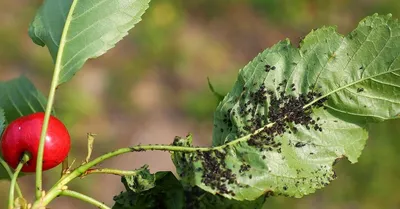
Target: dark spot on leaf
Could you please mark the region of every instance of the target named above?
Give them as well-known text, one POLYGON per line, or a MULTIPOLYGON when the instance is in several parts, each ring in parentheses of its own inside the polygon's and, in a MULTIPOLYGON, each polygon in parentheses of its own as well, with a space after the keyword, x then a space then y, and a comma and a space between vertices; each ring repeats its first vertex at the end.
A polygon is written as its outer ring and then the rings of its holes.
POLYGON ((306 144, 302 142, 297 142, 295 145, 295 147, 299 148, 305 146, 306 144))

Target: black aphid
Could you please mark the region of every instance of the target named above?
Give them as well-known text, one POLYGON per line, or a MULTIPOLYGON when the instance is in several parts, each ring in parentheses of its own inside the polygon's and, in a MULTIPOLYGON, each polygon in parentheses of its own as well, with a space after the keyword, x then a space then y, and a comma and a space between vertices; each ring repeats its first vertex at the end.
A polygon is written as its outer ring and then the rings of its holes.
POLYGON ((306 144, 302 142, 297 142, 295 145, 295 147, 299 148, 305 146, 306 144))
POLYGON ((248 164, 243 164, 240 166, 239 173, 240 173, 250 170, 251 166, 248 164))
MULTIPOLYGON (((253 109, 251 121, 245 130, 253 132, 256 130, 263 129, 252 135, 248 141, 249 145, 254 146, 260 149, 271 150, 267 147, 272 147, 278 152, 282 152, 281 144, 274 141, 275 136, 281 135, 285 133, 296 133, 297 129, 294 125, 300 125, 309 130, 313 129, 315 131, 322 131, 321 126, 317 122, 321 118, 313 119, 311 116, 312 112, 312 108, 319 108, 324 106, 324 102, 327 101, 327 98, 322 98, 322 93, 312 91, 305 94, 301 94, 296 97, 292 95, 286 95, 286 92, 283 87, 287 85, 287 81, 285 78, 275 89, 279 92, 276 94, 271 89, 266 89, 265 85, 260 86, 259 90, 250 95, 250 100, 253 101, 256 106, 265 106, 267 97, 269 98, 269 104, 267 112, 267 120, 266 122, 262 115, 256 113, 254 107, 253 109), (311 106, 304 108, 305 105, 315 100, 316 98, 320 98, 317 102, 314 102, 311 106), (264 128, 265 124, 273 124, 270 126, 264 128), (268 148, 264 149, 265 146, 268 148)), ((289 84, 295 91, 294 84, 289 84)), ((297 147, 305 146, 299 143, 297 147)))
POLYGON ((203 171, 202 178, 202 182, 213 189, 217 190, 219 193, 228 194, 234 195, 233 191, 227 189, 227 185, 232 184, 236 182, 236 176, 231 169, 226 167, 225 159, 226 155, 225 152, 217 151, 209 151, 205 152, 198 152, 196 153, 202 162, 203 171))

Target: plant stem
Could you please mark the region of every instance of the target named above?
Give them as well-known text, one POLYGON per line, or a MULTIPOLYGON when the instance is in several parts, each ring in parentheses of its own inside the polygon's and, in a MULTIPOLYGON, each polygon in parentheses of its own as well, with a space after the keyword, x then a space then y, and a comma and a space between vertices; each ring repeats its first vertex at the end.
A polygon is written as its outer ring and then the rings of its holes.
MULTIPOLYGON (((50 115, 54 100, 55 93, 57 82, 56 78, 55 80, 53 75, 53 80, 51 86, 47 104, 43 123, 38 151, 36 169, 36 199, 40 199, 42 192, 42 169, 43 157, 45 138, 47 131, 50 115)), ((57 73, 57 70, 55 70, 54 75, 58 74, 57 73)))
POLYGON ((121 176, 126 176, 135 175, 139 172, 137 170, 131 171, 124 170, 112 169, 107 168, 104 168, 100 169, 89 169, 80 176, 83 177, 84 177, 90 174, 109 174, 121 176))
MULTIPOLYGON (((159 150, 157 151, 186 152, 194 152, 201 151, 201 152, 224 149, 225 147, 242 142, 246 141, 250 138, 251 134, 242 137, 228 143, 215 147, 188 147, 184 146, 164 145, 138 145, 126 148, 122 148, 105 154, 87 163, 80 166, 75 169, 70 173, 63 176, 47 193, 40 201, 37 200, 33 205, 32 209, 34 209, 45 206, 50 202, 62 192, 62 187, 69 183, 72 180, 84 174, 87 170, 96 165, 110 158, 126 153, 132 152, 149 151, 149 150, 154 151, 159 150)), ((269 127, 273 125, 273 123, 271 123, 259 129, 254 132, 255 134, 262 131, 265 128, 269 127)))
POLYGON ((66 171, 67 171, 69 167, 68 158, 70 156, 67 156, 62 163, 61 176, 62 177, 66 171))
POLYGON ((61 191, 60 195, 73 197, 84 201, 93 205, 97 207, 97 208, 104 209, 111 209, 111 208, 107 206, 103 203, 96 200, 90 197, 80 193, 74 191, 68 190, 65 190, 61 191))
MULTIPOLYGON (((4 168, 8 174, 10 178, 11 181, 13 177, 13 174, 10 168, 6 162, 0 157, 0 163, 4 168)), ((20 188, 17 181, 16 180, 15 187, 15 188, 19 197, 22 198, 23 198, 23 196, 20 188)))
POLYGON ((26 162, 28 162, 30 158, 30 154, 26 152, 24 152, 24 153, 21 160, 20 161, 11 180, 10 190, 9 192, 9 196, 8 209, 13 209, 14 207, 14 194, 17 178, 19 174, 19 173, 26 162))
POLYGON ((126 148, 122 148, 105 154, 99 157, 98 157, 91 161, 77 168, 63 178, 59 180, 56 184, 65 185, 73 179, 84 174, 87 170, 96 165, 110 158, 126 153, 133 152, 137 152, 150 150, 167 151, 192 152, 201 151, 207 151, 212 150, 216 148, 200 147, 199 148, 193 147, 188 147, 168 145, 136 145, 138 146, 134 146, 126 148))
POLYGON ((62 67, 62 60, 66 39, 66 38, 72 17, 72 15, 78 1, 77 0, 73 0, 67 17, 65 23, 59 45, 59 47, 55 64, 53 76, 49 92, 48 101, 46 106, 45 115, 42 128, 37 158, 36 175, 36 199, 39 200, 42 195, 42 166, 44 147, 45 138, 48 126, 50 115, 54 102, 55 92, 59 82, 59 78, 62 67))
POLYGON ((87 163, 82 165, 75 169, 70 173, 65 175, 49 190, 45 196, 38 200, 36 200, 32 206, 32 209, 37 209, 45 206, 51 202, 55 198, 63 191, 62 187, 69 183, 72 180, 84 174, 87 170, 103 161, 108 159, 125 153, 134 152, 144 151, 148 150, 171 151, 190 152, 203 151, 207 151, 219 148, 223 146, 211 148, 201 147, 197 148, 193 147, 188 147, 168 145, 138 145, 126 148, 122 148, 105 154, 87 163))

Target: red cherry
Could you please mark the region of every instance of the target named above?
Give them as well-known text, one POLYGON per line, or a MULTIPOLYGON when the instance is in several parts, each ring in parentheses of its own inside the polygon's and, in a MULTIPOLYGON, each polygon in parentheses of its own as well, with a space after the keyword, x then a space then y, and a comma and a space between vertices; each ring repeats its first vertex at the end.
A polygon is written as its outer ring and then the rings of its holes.
MULTIPOLYGON (((20 117, 9 124, 3 134, 1 142, 1 149, 4 160, 13 168, 16 168, 24 152, 28 152, 32 155, 30 160, 23 166, 22 171, 25 172, 35 172, 39 144, 43 121, 44 119, 44 113, 40 112, 26 116, 20 117)), ((43 160, 43 170, 48 170, 60 164, 68 155, 70 148, 70 136, 67 129, 61 121, 54 117, 50 116, 48 128, 45 142, 43 160)))

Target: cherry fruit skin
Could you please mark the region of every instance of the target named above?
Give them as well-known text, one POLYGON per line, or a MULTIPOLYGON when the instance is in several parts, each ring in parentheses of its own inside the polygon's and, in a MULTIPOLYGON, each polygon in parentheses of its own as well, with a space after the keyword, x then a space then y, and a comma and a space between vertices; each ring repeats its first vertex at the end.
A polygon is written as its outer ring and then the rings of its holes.
MULTIPOLYGON (((16 168, 24 152, 29 152, 31 155, 31 159, 22 167, 22 172, 35 172, 41 132, 44 119, 44 112, 40 112, 18 118, 8 125, 2 136, 1 143, 1 149, 4 160, 13 168, 16 168)), ((48 170, 60 164, 67 157, 70 150, 70 136, 67 129, 62 122, 53 116, 50 116, 47 133, 46 135, 44 149, 42 170, 48 170)))

